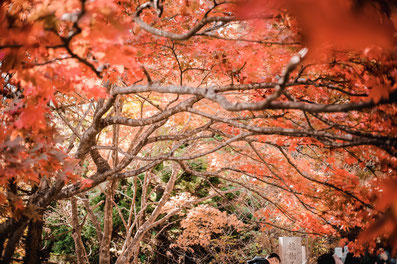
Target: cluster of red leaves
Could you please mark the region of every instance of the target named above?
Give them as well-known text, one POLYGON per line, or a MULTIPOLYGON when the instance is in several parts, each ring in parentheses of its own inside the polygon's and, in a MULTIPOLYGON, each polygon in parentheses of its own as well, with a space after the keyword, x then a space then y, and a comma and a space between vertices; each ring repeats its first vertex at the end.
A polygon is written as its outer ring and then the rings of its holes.
MULTIPOLYGON (((57 91, 67 94, 75 92, 96 98, 105 97, 106 93, 97 75, 113 82, 123 79, 128 84, 143 78, 143 71, 139 68, 138 63, 164 66, 160 72, 165 83, 171 83, 177 80, 178 63, 167 53, 153 54, 152 47, 162 46, 163 50, 174 48, 175 53, 194 54, 195 61, 181 65, 186 68, 211 68, 216 82, 233 81, 244 83, 263 81, 275 81, 271 78, 279 73, 294 51, 271 46, 256 53, 262 45, 239 42, 235 45, 226 45, 224 40, 212 40, 210 44, 207 38, 194 38, 175 48, 174 43, 152 36, 133 23, 129 15, 138 7, 126 1, 101 1, 87 1, 86 12, 77 25, 83 30, 66 44, 63 40, 75 32, 74 20, 81 8, 80 1, 53 1, 42 3, 23 1, 8 1, 0 6, 0 46, 10 46, 0 50, 1 72, 13 75, 11 82, 5 85, 7 77, 0 78, 4 103, 9 107, 1 113, 2 127, 0 136, 1 160, 0 167, 3 186, 17 182, 33 187, 43 176, 50 178, 64 172, 64 178, 75 180, 73 164, 62 151, 56 148, 55 134, 51 125, 50 105, 58 106, 56 95, 57 91), (72 58, 66 48, 81 59, 72 58), (18 98, 13 89, 20 93, 18 98)), ((249 36, 255 36, 259 40, 278 36, 287 41, 296 41, 287 37, 294 31, 301 42, 310 48, 313 61, 326 47, 328 56, 330 49, 356 49, 357 53, 364 54, 363 60, 350 68, 334 65, 326 69, 331 74, 344 74, 343 78, 356 80, 351 87, 360 87, 365 94, 371 88, 370 97, 377 103, 396 89, 396 61, 392 54, 396 24, 395 13, 392 9, 385 10, 384 3, 391 7, 391 1, 295 0, 253 0, 238 10, 242 17, 255 13, 278 19, 272 24, 257 20, 249 21, 249 36), (361 78, 352 68, 367 72, 361 78), (279 27, 283 28, 283 35, 279 35, 279 27)), ((328 201, 327 208, 315 208, 319 210, 331 210, 341 226, 349 220, 339 213, 346 211, 353 212, 348 216, 365 217, 358 214, 360 206, 353 203, 346 203, 346 198, 336 191, 312 188, 310 181, 300 180, 302 176, 292 173, 290 165, 283 163, 274 155, 269 161, 279 166, 278 170, 285 172, 285 185, 312 196, 319 196, 328 201)), ((206 7, 207 2, 168 1, 164 16, 173 17, 175 23, 157 19, 152 11, 145 10, 140 18, 162 29, 177 32, 183 32, 192 27, 191 23, 206 7)), ((386 188, 383 195, 378 195, 379 221, 369 230, 376 235, 389 235, 394 242, 396 230, 389 226, 395 219, 396 212, 393 192, 386 188)), ((353 188, 359 183, 354 174, 346 170, 337 169, 340 165, 327 158, 328 167, 320 179, 344 188, 363 200, 366 196, 361 194, 362 188, 353 188)), ((320 232, 330 232, 328 227, 319 225, 317 219, 308 218, 298 210, 299 204, 293 196, 284 196, 279 199, 294 214, 300 226, 314 229, 320 232)), ((394 134, 393 123, 386 119, 394 113, 387 113, 374 120, 361 119, 370 132, 383 125, 381 130, 394 134)), ((256 124, 260 126, 294 128, 293 120, 298 120, 303 117, 290 114, 284 118, 256 124)), ((320 103, 334 103, 334 95, 320 88, 311 94, 302 94, 302 99, 308 98, 320 103)), ((289 151, 294 151, 298 143, 292 139, 286 144, 283 136, 257 138, 279 146, 288 146, 289 151)), ((260 165, 242 164, 241 169, 263 178, 272 173, 267 169, 261 169, 260 165)), ((310 175, 319 165, 298 161, 303 173, 310 175)), ((333 118, 343 120, 352 127, 357 121, 352 113, 348 115, 336 114, 333 118)), ((299 140, 299 145, 323 147, 316 140, 305 138, 299 140)), ((223 131, 231 135, 241 134, 241 129, 224 126, 223 131)), ((0 204, 11 203, 12 197, 4 192, 0 199, 0 204)), ((261 100, 268 94, 259 92, 251 96, 256 100, 261 100)), ((340 154, 340 159, 352 166, 355 161, 340 154)), ((239 34, 238 29, 231 27, 226 29, 233 37, 239 34)), ((16 200, 11 207, 21 207, 21 200, 16 200)), ((82 182, 83 187, 89 187, 91 182, 87 180, 82 182)), ((188 77, 192 83, 197 82, 192 74, 188 77)), ((212 223, 212 231, 221 229, 212 223)), ((359 218, 349 223, 359 225, 359 218)), ((313 201, 303 200, 315 207, 313 201)), ((225 217, 217 212, 214 217, 225 217)), ((349 55, 342 60, 350 60, 349 55)))
MULTIPOLYGON (((376 217, 375 221, 371 223, 365 231, 360 234, 359 241, 362 243, 371 243, 375 238, 380 237, 384 237, 388 239, 394 250, 393 254, 397 253, 397 225, 396 227, 397 219, 397 178, 395 174, 380 182, 380 189, 377 195, 377 200, 375 209, 380 212, 376 217)), ((394 157, 394 163, 396 163, 395 159, 394 157)))
POLYGON ((183 229, 182 235, 178 238, 176 246, 186 249, 194 245, 199 245, 203 247, 208 247, 211 243, 211 236, 214 234, 221 234, 229 228, 238 230, 245 225, 234 215, 229 215, 225 212, 222 212, 217 209, 207 205, 200 205, 190 210, 186 217, 181 222, 181 226, 183 229))
POLYGON ((362 84, 371 89, 370 96, 375 102, 379 102, 382 98, 387 98, 391 92, 397 89, 396 76, 396 70, 397 62, 395 52, 397 21, 397 6, 394 1, 384 0, 367 0, 363 1, 327 0, 323 1, 309 0, 252 0, 245 3, 238 11, 242 17, 252 15, 252 13, 276 17, 283 21, 284 25, 298 35, 302 44, 308 47, 310 51, 307 59, 316 62, 326 58, 331 54, 335 56, 334 51, 354 50, 361 53, 362 65, 370 69, 370 74, 363 76, 362 84))
MULTIPOLYGON (((8 216, 19 217, 24 210, 27 201, 20 196, 16 196, 16 191, 31 192, 40 182, 44 178, 51 182, 54 178, 62 179, 66 182, 72 181, 76 181, 79 177, 75 174, 76 162, 67 155, 63 150, 56 147, 57 143, 60 143, 55 130, 38 109, 29 109, 30 106, 25 107, 18 103, 11 102, 9 106, 0 113, 0 121, 3 125, 0 129, 0 185, 2 186, 0 190, 0 216, 8 216)), ((7 101, 3 96, 2 99, 3 103, 7 101)))
POLYGON ((300 33, 303 41, 307 43, 310 48, 316 49, 333 46, 339 48, 364 48, 374 45, 378 45, 383 47, 392 48, 394 44, 394 33, 396 25, 396 14, 393 13, 393 1, 383 0, 379 1, 369 0, 362 1, 344 0, 326 0, 322 1, 310 0, 253 0, 244 3, 243 7, 239 9, 242 17, 253 12, 275 16, 285 16, 286 13, 295 17, 297 23, 296 25, 294 19, 287 19, 286 23, 292 28, 300 33))

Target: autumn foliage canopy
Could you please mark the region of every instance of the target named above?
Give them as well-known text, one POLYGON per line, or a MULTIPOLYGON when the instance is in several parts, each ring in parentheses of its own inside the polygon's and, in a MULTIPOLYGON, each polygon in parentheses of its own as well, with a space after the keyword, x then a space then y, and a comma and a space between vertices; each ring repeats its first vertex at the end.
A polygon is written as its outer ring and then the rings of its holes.
POLYGON ((165 233, 172 220, 183 230, 170 246, 186 250, 195 243, 206 249, 210 240, 227 228, 237 233, 249 224, 237 211, 218 208, 208 200, 229 198, 239 208, 247 200, 256 198, 250 217, 263 231, 275 228, 317 236, 337 237, 357 253, 383 246, 397 249, 397 51, 396 45, 397 7, 392 0, 261 0, 243 1, 197 0, 131 1, 6 0, 1 2, 0 9, 0 260, 10 263, 21 249, 25 263, 37 263, 45 229, 47 217, 58 204, 71 201, 71 225, 79 263, 88 262, 81 239, 81 229, 87 216, 95 227, 101 247, 110 249, 112 240, 116 246, 115 253, 100 252, 100 263, 137 261, 142 243, 152 230, 165 233), (113 218, 121 218, 122 229, 113 231, 112 207, 117 208, 117 192, 130 195, 128 215, 116 210, 113 218), (104 226, 96 225, 90 206, 96 192, 104 193, 104 226), (203 182, 192 188, 194 179, 203 182))

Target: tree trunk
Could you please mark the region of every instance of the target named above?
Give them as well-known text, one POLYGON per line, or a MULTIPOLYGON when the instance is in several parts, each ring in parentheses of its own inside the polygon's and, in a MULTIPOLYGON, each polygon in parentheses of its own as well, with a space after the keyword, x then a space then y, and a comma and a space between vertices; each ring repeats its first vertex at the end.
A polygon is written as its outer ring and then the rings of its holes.
POLYGON ((163 193, 163 195, 155 208, 151 214, 145 222, 137 229, 135 234, 132 240, 127 238, 124 243, 123 250, 117 260, 116 264, 120 264, 129 263, 130 259, 133 258, 135 253, 139 253, 139 248, 140 242, 144 236, 151 228, 155 227, 154 223, 160 214, 163 207, 168 200, 174 188, 178 173, 177 165, 174 165, 172 173, 170 178, 163 193), (138 249, 136 252, 136 247, 138 247, 138 249))
MULTIPOLYGON (((99 264, 110 264, 110 246, 113 227, 113 201, 115 189, 117 188, 118 180, 112 180, 107 184, 106 191, 106 198, 104 212, 104 227, 102 239, 100 246, 100 251, 99 264)), ((113 125, 113 146, 118 149, 119 133, 119 125, 113 125)), ((116 116, 120 114, 122 106, 119 100, 117 98, 114 103, 115 112, 116 116)), ((112 152, 113 167, 117 166, 119 161, 117 149, 112 152)))
POLYGON ((72 223, 73 231, 72 236, 74 240, 76 253, 77 263, 80 264, 85 264, 87 263, 86 258, 86 254, 84 246, 82 241, 81 234, 81 230, 82 226, 79 223, 78 216, 77 199, 74 197, 71 198, 72 212, 72 223))
POLYGON ((134 250, 133 257, 133 262, 131 263, 135 264, 138 264, 139 260, 139 258, 140 246, 138 245, 134 248, 133 252, 134 250))
MULTIPOLYGON (((10 218, 0 225, 0 263, 11 263, 13 257, 16 249, 19 245, 22 235, 28 226, 27 237, 25 243, 25 254, 24 263, 40 263, 40 255, 42 238, 43 216, 45 209, 55 196, 61 189, 64 184, 64 180, 57 181, 53 187, 49 188, 46 181, 43 177, 43 180, 38 188, 36 187, 32 189, 35 193, 34 195, 30 197, 29 205, 33 208, 42 208, 39 210, 34 211, 38 214, 39 219, 35 221, 23 211, 21 216, 16 221, 15 218, 10 218)), ((14 185, 10 185, 10 192, 16 194, 16 190, 14 185)))
POLYGON ((43 215, 39 218, 41 219, 31 220, 28 226, 28 231, 25 246, 25 254, 24 263, 27 264, 32 264, 41 263, 41 253, 42 241, 43 219, 43 215))
POLYGON ((114 190, 116 185, 116 181, 112 181, 107 184, 106 197, 106 199, 104 211, 104 227, 102 241, 101 240, 100 254, 99 263, 102 264, 109 264, 110 262, 110 245, 113 226, 113 218, 112 220, 113 213, 112 202, 114 194, 114 190))
POLYGON ((9 234, 9 230, 14 230, 14 227, 15 223, 14 219, 8 219, 8 220, 1 224, 0 225, 0 250, 1 258, 3 257, 2 255, 6 240, 8 238, 9 234))
MULTIPOLYGON (((28 219, 24 218, 18 221, 13 224, 12 223, 12 228, 9 229, 6 238, 8 238, 7 245, 6 245, 4 250, 2 253, 1 261, 0 261, 2 264, 6 264, 11 263, 15 250, 16 247, 19 242, 28 223, 28 219)), ((2 245, 3 247, 4 249, 4 245, 2 245)))

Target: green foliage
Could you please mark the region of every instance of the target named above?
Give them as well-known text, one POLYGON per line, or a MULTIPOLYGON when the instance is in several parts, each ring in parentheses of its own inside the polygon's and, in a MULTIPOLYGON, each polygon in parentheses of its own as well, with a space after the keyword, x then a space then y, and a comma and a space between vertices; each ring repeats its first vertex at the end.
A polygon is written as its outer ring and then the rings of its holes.
MULTIPOLYGON (((217 177, 212 177, 206 178, 198 177, 189 173, 185 172, 178 178, 176 183, 177 187, 176 189, 183 192, 188 192, 192 194, 197 197, 206 197, 209 193, 211 186, 218 186, 222 181, 217 177)), ((198 172, 202 172, 206 170, 207 164, 202 160, 196 160, 189 163, 191 169, 198 172)))
POLYGON ((54 237, 53 252, 57 254, 74 254, 74 241, 71 235, 72 230, 70 227, 63 225, 59 225, 61 226, 55 226, 51 228, 51 233, 54 237))

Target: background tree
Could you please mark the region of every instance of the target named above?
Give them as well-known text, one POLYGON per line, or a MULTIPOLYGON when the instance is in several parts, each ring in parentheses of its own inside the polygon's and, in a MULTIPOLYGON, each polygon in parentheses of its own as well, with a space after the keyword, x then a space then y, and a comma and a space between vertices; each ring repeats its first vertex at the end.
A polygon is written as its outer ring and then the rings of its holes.
MULTIPOLYGON (((61 1, 3 1, 0 11, 1 130, 0 134, 2 185, 0 199, 2 221, 0 225, 1 259, 5 264, 22 255, 25 263, 37 263, 48 256, 41 255, 43 225, 66 223, 70 225, 78 262, 86 262, 90 255, 87 245, 96 244, 99 263, 138 261, 144 245, 150 245, 151 232, 168 232, 169 222, 175 221, 175 228, 185 227, 172 242, 184 239, 193 213, 207 207, 228 218, 225 226, 234 227, 248 222, 237 208, 250 200, 255 201, 250 218, 264 229, 270 226, 320 236, 346 237, 353 242, 358 236, 357 230, 369 227, 373 219, 378 219, 361 237, 362 242, 370 242, 374 249, 377 236, 396 248, 396 201, 393 187, 396 183, 396 122, 395 7, 391 1, 270 1, 229 2, 207 1, 152 1, 141 4, 134 1, 61 1), (70 202, 70 216, 54 221, 43 215, 55 216, 67 198, 70 202), (84 241, 87 223, 93 224, 97 241, 84 241), (212 199, 231 200, 237 209, 223 207, 222 203, 207 205, 212 199), (185 192, 192 198, 176 202, 185 192), (130 200, 122 206, 119 194, 130 200), (225 199, 225 195, 234 195, 232 199, 225 199)), ((208 224, 214 244, 222 242, 219 226, 208 224)), ((54 249, 54 237, 44 237, 49 253, 54 249)))

